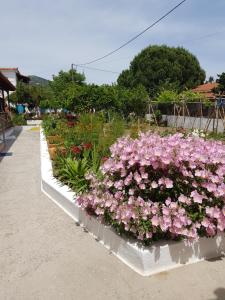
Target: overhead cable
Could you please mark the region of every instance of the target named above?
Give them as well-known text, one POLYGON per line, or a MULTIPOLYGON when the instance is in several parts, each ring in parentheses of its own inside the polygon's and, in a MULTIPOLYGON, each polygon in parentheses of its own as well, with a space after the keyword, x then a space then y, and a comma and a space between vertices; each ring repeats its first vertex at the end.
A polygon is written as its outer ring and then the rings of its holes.
POLYGON ((136 35, 132 38, 123 44, 119 47, 112 51, 100 57, 79 65, 80 66, 88 65, 101 60, 113 54, 129 44, 145 33, 147 31, 152 28, 169 15, 185 2, 188 0, 183 0, 171 9, 161 17, 158 19, 153 23, 138 34, 136 35))

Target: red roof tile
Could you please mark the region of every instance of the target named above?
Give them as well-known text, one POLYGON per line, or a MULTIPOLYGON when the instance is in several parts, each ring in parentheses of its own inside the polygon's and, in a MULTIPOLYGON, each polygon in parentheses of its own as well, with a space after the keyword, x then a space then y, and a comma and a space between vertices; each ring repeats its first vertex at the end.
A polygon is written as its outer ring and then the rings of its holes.
POLYGON ((218 83, 214 82, 211 83, 207 83, 200 85, 197 87, 193 89, 192 90, 192 91, 197 92, 201 92, 205 93, 213 91, 211 90, 215 88, 218 86, 218 83))
POLYGON ((1 68, 0 66, 0 71, 14 70, 18 71, 18 68, 1 68))

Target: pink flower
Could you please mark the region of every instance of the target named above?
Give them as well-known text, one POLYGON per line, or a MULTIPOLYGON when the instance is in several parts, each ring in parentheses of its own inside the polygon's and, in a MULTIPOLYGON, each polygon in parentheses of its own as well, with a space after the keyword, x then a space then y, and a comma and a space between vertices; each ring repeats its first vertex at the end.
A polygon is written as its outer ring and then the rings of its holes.
POLYGON ((205 226, 203 227, 208 228, 210 224, 210 222, 208 218, 204 218, 202 222, 201 221, 202 226, 205 226))
POLYGON ((142 179, 148 179, 148 173, 142 173, 141 175, 142 179))
POLYGON ((145 184, 140 184, 139 187, 142 191, 143 190, 146 188, 145 184))
POLYGON ((167 198, 165 202, 168 207, 171 203, 171 198, 167 198))
POLYGON ((191 193, 191 197, 192 197, 194 202, 196 203, 200 203, 201 205, 203 198, 204 200, 204 196, 203 196, 196 191, 192 191, 191 193))
POLYGON ((159 220, 158 216, 153 216, 153 218, 151 220, 153 226, 158 226, 159 224, 159 220))
POLYGON ((105 207, 110 207, 111 206, 113 202, 112 199, 107 199, 105 203, 105 207))
POLYGON ((190 199, 184 195, 182 194, 181 194, 178 199, 178 201, 182 203, 187 204, 189 205, 190 203, 190 199))
POLYGON ((173 221, 173 226, 177 227, 178 228, 182 228, 182 224, 179 219, 175 219, 174 223, 173 221))
POLYGON ((129 195, 134 195, 135 190, 133 189, 129 189, 129 195))
POLYGON ((167 207, 163 207, 162 211, 164 215, 168 216, 170 213, 170 209, 167 207))
POLYGON ((140 184, 142 180, 142 179, 138 172, 135 172, 134 175, 134 180, 138 183, 136 184, 140 184))
POLYGON ((164 178, 160 178, 158 181, 159 186, 160 185, 164 185, 165 183, 165 182, 164 178))
POLYGON ((123 193, 121 191, 117 191, 119 192, 116 192, 114 196, 115 198, 115 199, 119 200, 123 198, 123 193))
POLYGON ((206 207, 206 215, 207 215, 212 218, 213 218, 214 208, 212 207, 206 207))
POLYGON ((172 209, 177 209, 178 208, 178 204, 175 202, 171 202, 170 207, 172 209))
POLYGON ((151 184, 151 187, 154 189, 158 187, 158 185, 154 180, 151 184))
POLYGON ((152 232, 147 232, 146 234, 146 238, 151 239, 153 235, 152 232))
POLYGON ((128 204, 132 205, 134 203, 135 199, 133 196, 130 196, 128 199, 128 204))
POLYGON ((119 226, 123 225, 124 230, 138 239, 160 238, 163 231, 170 240, 177 237, 186 238, 191 242, 200 235, 213 236, 220 231, 225 231, 225 184, 225 145, 217 141, 188 137, 178 134, 162 137, 157 134, 147 133, 142 133, 138 138, 134 139, 127 137, 120 138, 115 144, 110 147, 111 155, 100 168, 104 178, 99 180, 94 174, 87 174, 86 178, 90 183, 91 190, 86 194, 80 195, 77 200, 78 204, 83 208, 97 215, 102 221, 106 221, 119 226), (198 210, 201 214, 196 214, 194 222, 192 213, 198 210), (105 220, 105 216, 110 217, 105 220))
POLYGON ((166 186, 166 188, 172 188, 173 186, 173 181, 168 178, 167 177, 164 181, 164 182, 166 186))
POLYGON ((122 190, 123 186, 123 180, 118 180, 120 181, 116 181, 114 184, 114 187, 119 190, 122 190))

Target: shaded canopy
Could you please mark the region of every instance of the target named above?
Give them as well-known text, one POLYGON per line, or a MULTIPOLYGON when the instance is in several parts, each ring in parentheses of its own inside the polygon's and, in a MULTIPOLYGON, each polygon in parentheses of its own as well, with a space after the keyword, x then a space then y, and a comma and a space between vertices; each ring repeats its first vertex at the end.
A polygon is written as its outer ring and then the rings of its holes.
POLYGON ((0 72, 0 90, 9 91, 15 91, 16 89, 14 85, 0 72))

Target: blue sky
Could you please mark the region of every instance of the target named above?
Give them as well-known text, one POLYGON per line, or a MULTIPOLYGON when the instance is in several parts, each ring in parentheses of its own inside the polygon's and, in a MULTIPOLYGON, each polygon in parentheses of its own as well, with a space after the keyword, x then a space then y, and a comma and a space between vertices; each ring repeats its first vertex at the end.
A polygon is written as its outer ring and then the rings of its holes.
MULTIPOLYGON (((33 74, 51 79, 52 74, 57 74, 60 69, 68 70, 72 63, 83 63, 96 58, 116 48, 145 28, 179 2, 180 0, 63 0, 13 0, 7 1, 1 0, 1 19, 0 34, 1 38, 0 57, 0 67, 18 67, 23 74, 33 74)), ((100 62, 95 63, 89 66, 119 72, 128 67, 133 57, 149 44, 166 44, 172 46, 184 46, 197 56, 202 67, 206 70, 207 76, 211 75, 215 76, 225 70, 225 0, 188 0, 166 19, 132 43, 117 53, 100 62)), ((93 82, 98 84, 115 82, 118 74, 104 73, 85 69, 84 72, 88 82, 93 82)))

